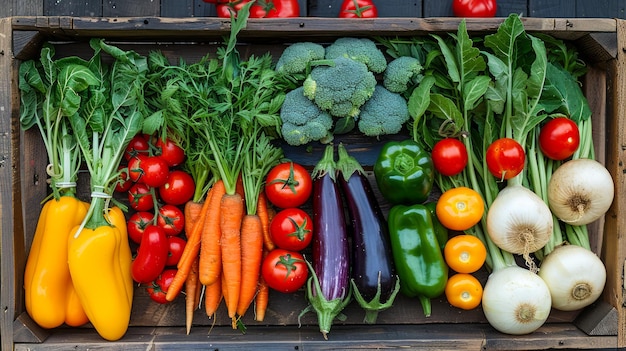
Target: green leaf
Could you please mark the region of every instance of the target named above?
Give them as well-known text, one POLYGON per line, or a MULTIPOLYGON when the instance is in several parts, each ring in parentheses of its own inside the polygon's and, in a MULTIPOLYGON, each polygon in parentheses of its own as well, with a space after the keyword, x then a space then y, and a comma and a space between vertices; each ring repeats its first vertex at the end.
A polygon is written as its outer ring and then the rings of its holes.
POLYGON ((413 91, 410 96, 408 100, 408 108, 410 116, 415 120, 413 121, 417 123, 427 109, 430 103, 430 95, 432 86, 435 84, 435 78, 432 76, 426 76, 421 82, 413 91))
POLYGON ((454 125, 456 133, 462 129, 464 124, 464 120, 461 112, 456 105, 452 100, 440 94, 433 93, 430 97, 430 103, 428 109, 428 111, 432 112, 435 116, 441 119, 451 121, 454 125))
POLYGON ((541 102, 546 109, 548 113, 559 112, 563 113, 576 122, 587 119, 591 117, 591 111, 587 101, 579 85, 574 77, 561 67, 550 63, 547 67, 547 72, 546 83, 541 102))
POLYGON ((440 49, 445 61, 447 71, 449 78, 452 82, 459 83, 461 80, 461 76, 460 69, 457 63, 457 61, 452 49, 448 45, 440 36, 436 35, 431 35, 437 40, 440 49))
POLYGON ((463 88, 464 108, 467 110, 473 110, 476 106, 477 101, 483 97, 489 87, 491 80, 488 76, 477 76, 465 84, 463 88))
POLYGON ((144 119, 142 133, 152 135, 162 126, 164 121, 163 110, 158 110, 149 116, 144 119))
POLYGON ((516 42, 518 38, 525 33, 525 31, 519 15, 515 14, 511 14, 507 18, 498 28, 496 33, 485 36, 484 45, 492 50, 495 56, 502 60, 506 66, 513 66, 515 63, 516 42))

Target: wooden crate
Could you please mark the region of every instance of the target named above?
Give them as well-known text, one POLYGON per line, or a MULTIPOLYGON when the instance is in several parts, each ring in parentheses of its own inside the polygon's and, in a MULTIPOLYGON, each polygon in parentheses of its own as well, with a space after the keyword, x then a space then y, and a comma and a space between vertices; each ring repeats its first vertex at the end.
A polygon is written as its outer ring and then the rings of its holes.
MULTIPOLYGON (((583 311, 567 312, 553 311, 545 325, 531 335, 511 336, 497 332, 486 321, 480 309, 466 312, 451 308, 443 298, 433 300, 433 315, 425 319, 417 300, 400 297, 393 308, 380 314, 377 325, 363 325, 363 311, 353 302, 346 310, 347 320, 334 324, 327 342, 318 331, 314 314, 305 315, 299 328, 298 315, 306 304, 303 292, 287 295, 272 292, 267 319, 262 323, 245 320, 248 329, 245 335, 231 329, 230 322, 222 317, 210 320, 199 310, 190 336, 184 334, 184 302, 180 299, 168 305, 158 305, 151 302, 141 287, 136 290, 130 328, 126 336, 117 342, 106 342, 90 327, 42 330, 25 314, 22 284, 24 268, 41 202, 48 191, 45 176, 46 157, 37 132, 19 130, 19 93, 17 87, 17 70, 21 61, 37 57, 43 41, 55 41, 58 55, 91 54, 87 42, 90 37, 102 37, 121 47, 130 48, 142 53, 158 49, 173 57, 182 56, 191 62, 210 52, 229 30, 230 20, 211 18, 171 18, 149 17, 112 18, 52 17, 13 17, 0 19, 0 98, 0 150, 1 296, 2 313, 0 323, 2 350, 103 349, 127 350, 142 349, 218 350, 265 349, 269 350, 402 348, 432 350, 526 350, 555 349, 613 349, 626 347, 626 315, 623 305, 623 268, 626 255, 626 244, 621 232, 626 226, 623 213, 625 205, 626 92, 626 21, 610 19, 550 19, 524 18, 526 31, 546 33, 575 43, 590 67, 585 80, 585 92, 593 112, 596 150, 614 178, 616 186, 615 201, 605 218, 591 225, 592 245, 605 262, 608 274, 606 287, 601 300, 583 311)), ((455 18, 385 18, 349 21, 331 18, 251 19, 239 38, 242 54, 266 52, 280 53, 287 43, 306 39, 327 42, 341 36, 408 36, 455 32, 460 20, 455 18)), ((383 141, 347 136, 344 140, 361 163, 371 166, 383 141)), ((322 147, 317 144, 310 153, 302 148, 286 148, 287 156, 311 166, 319 159, 322 147)), ((468 31, 475 33, 494 32, 503 18, 468 20, 468 31)))

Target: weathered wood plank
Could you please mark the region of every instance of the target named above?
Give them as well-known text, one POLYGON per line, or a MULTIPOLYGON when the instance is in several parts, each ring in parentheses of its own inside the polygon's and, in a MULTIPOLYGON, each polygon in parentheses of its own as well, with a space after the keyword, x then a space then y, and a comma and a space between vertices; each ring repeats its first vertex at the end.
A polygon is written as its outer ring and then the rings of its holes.
POLYGON ((0 281, 0 305, 3 311, 0 317, 0 329, 3 333, 0 343, 2 350, 10 350, 12 346, 12 337, 13 321, 16 317, 16 305, 20 307, 23 300, 21 292, 21 286, 17 285, 18 277, 23 274, 23 259, 24 246, 19 186, 20 165, 19 158, 19 120, 11 117, 17 115, 19 96, 16 90, 15 80, 17 69, 17 63, 12 60, 12 35, 10 19, 3 17, 0 21, 0 81, 4 83, 0 85, 0 281))
MULTIPOLYGON (((610 287, 604 291, 603 300, 608 302, 611 306, 621 307, 618 322, 618 347, 626 347, 626 319, 624 315, 623 301, 623 287, 624 262, 626 258, 626 245, 617 245, 624 237, 624 231, 626 227, 626 197, 622 195, 626 193, 626 121, 624 117, 626 113, 626 53, 622 50, 617 51, 617 60, 610 62, 608 76, 610 89, 607 101, 608 111, 606 129, 608 131, 606 161, 606 166, 614 179, 616 196, 611 207, 605 216, 604 235, 602 254, 607 270, 607 281, 605 286, 610 287)), ((617 20, 618 48, 624 48, 626 44, 626 20, 617 20)))
POLYGON ((592 1, 584 0, 575 0, 576 17, 597 18, 601 18, 605 17, 610 18, 614 18, 619 17, 623 18, 623 14, 620 17, 620 4, 622 12, 623 12, 623 2, 616 0, 596 0, 592 1))
POLYGON ((276 326, 249 328, 245 335, 229 327, 199 328, 192 328, 190 335, 185 335, 184 327, 176 328, 131 328, 120 342, 112 343, 103 341, 97 334, 89 330, 56 330, 43 345, 31 344, 15 344, 15 351, 21 351, 41 349, 44 344, 47 350, 64 350, 70 347, 74 350, 105 349, 114 351, 155 350, 205 350, 236 351, 244 349, 265 350, 360 350, 366 349, 444 351, 473 350, 496 351, 559 349, 564 350, 597 348, 606 350, 615 349, 615 337, 587 337, 584 333, 568 324, 546 325, 531 335, 513 336, 498 333, 488 325, 466 324, 459 324, 449 328, 444 328, 440 325, 426 325, 418 327, 408 325, 384 326, 375 325, 367 328, 367 332, 354 332, 361 329, 354 326, 334 326, 329 335, 329 340, 325 340, 315 326, 305 326, 298 328, 276 326))
POLYGON ((103 7, 102 16, 113 17, 145 16, 151 17, 152 16, 160 16, 160 0, 135 0, 131 1, 119 0, 103 0, 103 7))
POLYGON ((36 16, 43 15, 43 2, 40 0, 5 0, 0 7, 0 18, 4 17, 17 16, 36 16))
POLYGON ((576 17, 576 8, 574 3, 570 0, 528 0, 528 15, 532 17, 576 17))
POLYGON ((195 8, 194 0, 161 0, 160 17, 192 17, 194 14, 194 6, 195 8))
MULTIPOLYGON (((58 38, 70 40, 76 36, 114 38, 122 40, 174 40, 183 38, 187 40, 212 40, 223 37, 230 29, 230 19, 198 17, 183 19, 138 17, 100 18, 75 18, 67 22, 60 22, 53 17, 14 17, 13 25, 16 30, 39 30, 58 38)), ((323 40, 341 35, 349 27, 350 35, 359 36, 386 35, 413 36, 439 32, 456 32, 461 18, 426 18, 422 19, 410 18, 347 19, 333 18, 279 18, 277 19, 250 19, 246 28, 238 35, 242 40, 253 39, 273 40, 275 42, 305 38, 312 40, 323 40)), ((561 19, 523 18, 524 27, 530 32, 540 32, 564 39, 575 40, 590 33, 615 32, 616 22, 612 19, 561 19)), ((468 19, 468 30, 472 32, 494 32, 502 22, 504 18, 490 18, 488 19, 468 19)))
POLYGON ((79 16, 98 17, 102 16, 102 11, 103 7, 102 0, 43 0, 44 16, 79 16))

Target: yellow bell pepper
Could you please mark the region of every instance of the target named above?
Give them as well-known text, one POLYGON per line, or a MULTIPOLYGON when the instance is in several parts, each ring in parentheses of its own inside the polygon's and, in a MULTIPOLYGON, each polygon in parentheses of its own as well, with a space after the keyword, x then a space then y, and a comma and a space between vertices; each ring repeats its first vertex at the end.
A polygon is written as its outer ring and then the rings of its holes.
POLYGON ((80 224, 86 215, 89 204, 70 196, 62 196, 58 200, 52 199, 46 202, 42 208, 29 254, 26 264, 24 276, 25 304, 27 312, 36 323, 44 328, 52 328, 57 327, 65 323, 72 326, 78 326, 86 323, 87 319, 80 303, 72 299, 73 287, 67 260, 68 256, 67 243, 70 233, 75 226, 80 224))
MULTIPOLYGON (((113 225, 101 225, 94 228, 84 228, 76 235, 70 236, 68 244, 68 261, 72 278, 80 300, 90 321, 100 336, 109 341, 119 340, 126 332, 129 324, 132 305, 133 285, 130 269, 132 257, 126 233, 126 225, 121 212, 117 213, 115 209, 110 209, 108 218, 113 225)), ((78 226, 74 231, 78 231, 78 226)))

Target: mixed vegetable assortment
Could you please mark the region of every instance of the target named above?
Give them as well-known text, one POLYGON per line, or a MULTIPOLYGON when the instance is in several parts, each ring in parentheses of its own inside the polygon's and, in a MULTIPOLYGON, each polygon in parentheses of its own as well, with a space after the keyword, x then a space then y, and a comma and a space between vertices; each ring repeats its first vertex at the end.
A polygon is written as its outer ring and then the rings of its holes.
MULTIPOLYGON (((463 19, 455 35, 406 38, 340 38, 327 45, 310 42, 293 43, 277 58, 268 54, 242 59, 237 50, 237 37, 249 17, 298 17, 297 1, 204 1, 216 4, 221 15, 232 19, 231 33, 218 51, 195 62, 171 64, 160 51, 144 56, 92 39, 93 57, 87 61, 73 56, 54 60, 54 47, 45 45, 38 60, 25 61, 20 67, 21 121, 23 129, 38 126, 48 153, 51 194, 43 205, 26 266, 24 280, 26 310, 35 322, 45 328, 91 324, 105 340, 118 340, 128 331, 135 285, 142 286, 156 303, 168 304, 184 292, 186 332, 190 333, 195 312, 203 306, 210 319, 223 302, 233 327, 245 331, 242 317, 254 306, 254 321, 263 321, 271 300, 270 290, 286 294, 304 290, 308 305, 299 315, 314 311, 324 339, 352 299, 365 311, 365 323, 376 323, 379 314, 392 307, 398 293, 420 302, 425 317, 432 315, 431 300, 443 295, 452 307, 470 311, 481 306, 489 324, 507 334, 530 334, 545 322, 551 309, 576 310, 595 302, 604 287, 606 273, 603 263, 590 249, 586 225, 603 216, 612 203, 614 187, 610 174, 594 157, 589 108, 577 82, 585 70, 573 49, 557 39, 526 33, 518 15, 509 15, 496 32, 474 41, 468 33, 463 19), (375 181, 370 182, 367 171, 335 136, 348 133, 375 138, 390 134, 399 137, 385 142, 370 169, 375 181), (325 151, 312 170, 285 157, 282 146, 307 148, 315 143, 325 151), (89 170, 90 199, 80 200, 76 194, 78 168, 83 164, 89 170), (483 268, 491 273, 485 283, 474 275, 483 268), (105 65, 104 54, 114 59, 105 65)), ((493 16, 495 1, 455 1, 454 9, 464 16, 493 16)), ((340 17, 377 17, 372 1, 345 0, 340 17)))

